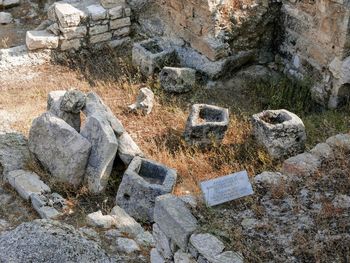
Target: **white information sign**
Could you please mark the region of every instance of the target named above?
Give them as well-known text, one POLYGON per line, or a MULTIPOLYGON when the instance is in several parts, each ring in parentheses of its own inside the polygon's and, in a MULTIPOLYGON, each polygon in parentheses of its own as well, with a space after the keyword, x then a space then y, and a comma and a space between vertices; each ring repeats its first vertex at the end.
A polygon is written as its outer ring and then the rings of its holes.
POLYGON ((201 184, 201 188, 208 206, 214 206, 246 196, 250 195, 254 193, 253 189, 248 177, 247 171, 240 172, 218 178, 202 182, 201 184))

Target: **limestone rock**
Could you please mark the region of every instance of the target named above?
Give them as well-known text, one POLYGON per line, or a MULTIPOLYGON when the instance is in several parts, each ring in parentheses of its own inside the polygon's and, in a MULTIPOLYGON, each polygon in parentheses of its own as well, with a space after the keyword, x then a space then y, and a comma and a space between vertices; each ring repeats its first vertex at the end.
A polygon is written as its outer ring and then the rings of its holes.
POLYGON ((330 144, 324 143, 318 143, 314 148, 310 150, 310 153, 318 157, 323 161, 328 160, 330 160, 334 158, 334 154, 332 148, 328 145, 330 144))
POLYGON ((190 91, 194 88, 196 81, 196 73, 195 69, 187 68, 164 67, 160 73, 160 83, 162 87, 165 91, 177 93, 184 93, 190 91))
POLYGON ((29 149, 38 159, 41 163, 51 174, 53 176, 60 180, 71 184, 77 186, 82 182, 90 153, 91 148, 91 144, 75 130, 65 122, 51 113, 47 112, 34 120, 29 135, 29 149))
POLYGON ((87 7, 88 12, 90 17, 93 21, 96 21, 106 19, 107 14, 107 10, 100 5, 91 5, 87 7))
POLYGON ((60 108, 63 111, 70 113, 79 114, 82 109, 85 105, 86 101, 86 97, 85 94, 80 91, 75 89, 71 89, 64 93, 63 97, 61 101, 60 108))
POLYGON ((76 111, 80 102, 76 100, 79 98, 73 96, 71 92, 66 96, 67 92, 63 90, 58 91, 53 91, 49 93, 48 97, 47 106, 47 110, 49 111, 59 118, 63 120, 77 131, 80 131, 81 120, 79 112, 73 113, 72 111, 76 111), (68 112, 64 110, 69 110, 68 112))
POLYGON ((132 161, 134 157, 138 156, 143 157, 144 155, 143 153, 138 146, 134 141, 130 135, 129 133, 125 132, 118 138, 119 145, 118 150, 118 154, 121 160, 127 165, 132 161))
POLYGON ((141 88, 137 98, 137 102, 129 106, 129 109, 133 111, 141 110, 143 114, 150 114, 153 108, 154 100, 154 93, 148 88, 141 88))
POLYGON ((19 5, 21 1, 19 0, 0 0, 0 7, 8 8, 19 5))
POLYGON ((59 37, 45 30, 41 30, 43 31, 27 31, 26 36, 26 42, 27 48, 30 50, 45 49, 54 49, 58 48, 59 41, 59 37))
POLYGON ((68 209, 67 205, 66 204, 66 200, 60 195, 56 193, 43 193, 39 194, 35 193, 30 196, 30 197, 33 208, 35 209, 42 219, 56 219, 63 214, 64 211, 68 209))
POLYGON ((104 104, 102 100, 96 93, 92 92, 91 92, 87 94, 86 104, 84 108, 83 109, 84 114, 88 117, 92 115, 100 115, 102 119, 103 118, 106 119, 114 131, 117 136, 118 137, 124 133, 124 128, 122 124, 113 114, 109 107, 104 104))
POLYGON ((264 111, 258 114, 253 115, 252 119, 254 134, 259 143, 262 144, 273 158, 278 159, 291 156, 302 152, 305 148, 306 134, 304 125, 301 119, 296 115, 286 110, 267 110, 269 111, 264 111))
POLYGON ((116 6, 125 5, 126 3, 126 1, 124 0, 100 0, 101 5, 106 8, 112 8, 116 6))
POLYGON ((152 236, 149 232, 145 231, 139 223, 135 221, 135 219, 130 216, 126 213, 124 209, 120 208, 119 206, 115 206, 112 210, 110 214, 115 220, 115 225, 119 232, 120 231, 135 239, 136 243, 142 246, 151 246, 155 243, 152 236))
POLYGON ((82 17, 83 17, 83 12, 68 3, 56 3, 54 6, 55 13, 61 26, 64 27, 74 27, 79 25, 82 17))
POLYGON ((160 255, 159 251, 155 248, 153 248, 150 253, 150 262, 153 263, 166 263, 165 259, 160 255))
POLYGON ((85 239, 79 232, 69 225, 55 221, 49 220, 36 220, 31 222, 21 224, 16 229, 6 232, 0 233, 0 262, 19 262, 23 263, 38 262, 91 262, 106 263, 113 262, 104 250, 96 242, 85 239))
POLYGON ((86 172, 86 179, 88 183, 88 187, 90 191, 94 193, 98 193, 104 190, 107 185, 113 166, 114 161, 118 148, 118 142, 113 130, 110 126, 106 119, 100 118, 96 116, 92 115, 87 118, 85 125, 82 129, 81 134, 84 137, 90 142, 92 147, 86 172))
POLYGON ((177 251, 174 255, 174 263, 195 263, 196 261, 187 253, 182 252, 180 249, 179 251, 177 251))
POLYGON ((5 134, 0 134, 0 177, 5 176, 11 171, 23 169, 32 161, 29 149, 27 140, 22 134, 18 133, 7 133, 5 134))
POLYGON ((349 153, 350 149, 350 135, 348 134, 339 134, 337 135, 336 135, 327 139, 326 142, 329 145, 334 149, 339 149, 344 150, 349 153))
POLYGON ((90 226, 108 229, 115 225, 115 219, 110 215, 103 215, 101 211, 99 211, 92 213, 88 214, 86 218, 87 222, 88 225, 90 226))
POLYGON ((9 24, 13 22, 13 17, 12 17, 11 13, 4 12, 0 12, 0 24, 9 24))
POLYGON ((38 175, 32 172, 21 170, 14 170, 16 171, 11 171, 7 176, 8 181, 16 190, 21 197, 26 200, 29 200, 31 195, 35 193, 36 194, 42 194, 47 192, 51 192, 51 189, 42 181, 38 175))
POLYGON ((225 249, 225 245, 213 235, 206 233, 204 234, 193 234, 190 238, 190 243, 200 255, 204 256, 207 259, 215 258, 218 255, 225 249))
POLYGON ((153 224, 153 236, 156 243, 156 245, 157 249, 162 257, 162 258, 167 259, 172 259, 173 254, 172 250, 171 241, 164 233, 159 227, 157 223, 153 224))
POLYGON ((272 186, 277 186, 285 181, 287 177, 282 174, 277 172, 264 172, 260 174, 259 174, 254 177, 254 181, 259 185, 263 187, 268 188, 272 186))
POLYGON ((191 109, 191 111, 186 124, 184 135, 186 142, 203 147, 205 147, 216 143, 220 143, 223 139, 228 128, 229 120, 229 114, 228 109, 223 108, 215 106, 204 104, 194 104, 191 109))
POLYGON ((284 161, 282 169, 282 173, 287 175, 288 176, 304 176, 311 175, 319 169, 321 165, 321 159, 309 153, 304 153, 290 158, 284 161))
POLYGON ((120 252, 130 254, 130 253, 134 253, 141 250, 140 249, 140 248, 134 240, 126 238, 119 237, 116 241, 117 247, 117 248, 120 252))
POLYGON ((190 236, 197 230, 198 224, 196 219, 188 209, 183 201, 174 196, 170 194, 160 196, 156 199, 154 213, 154 220, 159 226, 162 231, 177 244, 181 249, 186 250, 190 236))
POLYGON ((175 184, 177 176, 176 171, 156 162, 138 157, 135 157, 124 174, 122 181, 119 187, 116 199, 116 203, 124 209, 128 213, 135 218, 140 220, 152 222, 153 220, 154 203, 157 196, 163 195, 171 192, 175 184))
POLYGON ((346 195, 337 195, 334 199, 332 203, 333 203, 334 207, 342 209, 349 209, 350 207, 350 196, 346 195))

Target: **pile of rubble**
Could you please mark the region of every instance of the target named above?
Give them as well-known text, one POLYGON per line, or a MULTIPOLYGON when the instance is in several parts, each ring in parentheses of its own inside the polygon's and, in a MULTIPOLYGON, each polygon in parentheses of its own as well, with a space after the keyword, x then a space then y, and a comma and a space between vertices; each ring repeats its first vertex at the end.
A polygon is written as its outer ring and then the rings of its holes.
POLYGON ((26 37, 26 43, 29 50, 46 49, 58 49, 63 51, 70 50, 78 50, 82 48, 107 43, 112 47, 118 46, 129 40, 128 36, 130 32, 131 20, 131 10, 124 1, 88 0, 90 1, 80 1, 58 2, 53 4, 48 11, 48 20, 43 22, 39 28, 41 30, 28 31, 26 37))

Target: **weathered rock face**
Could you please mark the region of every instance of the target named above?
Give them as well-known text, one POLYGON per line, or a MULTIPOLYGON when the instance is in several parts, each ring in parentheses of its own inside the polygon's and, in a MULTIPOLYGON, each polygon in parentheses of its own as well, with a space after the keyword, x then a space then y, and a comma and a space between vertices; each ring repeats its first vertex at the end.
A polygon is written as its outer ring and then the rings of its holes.
POLYGON ((78 90, 71 89, 71 90, 66 91, 61 101, 60 108, 62 110, 66 112, 77 114, 80 113, 80 112, 85 105, 86 101, 86 97, 85 94, 78 90))
POLYGON ((277 159, 291 156, 303 151, 305 147, 306 136, 305 127, 301 119, 291 112, 284 110, 270 110, 254 115, 252 119, 253 124, 254 134, 259 143, 264 146, 272 157, 277 159))
POLYGON ((24 169, 31 161, 31 156, 29 151, 27 139, 21 134, 17 133, 8 133, 6 134, 0 134, 0 177, 6 176, 10 172, 15 170, 24 169))
POLYGON ((51 113, 47 112, 34 120, 29 135, 29 149, 38 159, 41 163, 52 175, 60 180, 76 186, 82 182, 90 153, 91 145, 89 141, 82 136, 64 121, 51 113))
POLYGON ((176 171, 158 163, 146 159, 135 157, 124 174, 122 181, 119 187, 116 199, 116 203, 124 209, 129 214, 137 219, 152 222, 153 218, 154 204, 156 197, 165 194, 170 193, 175 185, 177 176, 176 171))
POLYGON ((20 4, 21 1, 19 0, 0 0, 0 7, 9 8, 20 4))
POLYGON ((98 193, 104 190, 107 185, 113 166, 114 161, 118 148, 118 142, 113 130, 110 126, 106 119, 104 119, 93 115, 88 117, 85 125, 82 129, 81 134, 84 137, 90 142, 92 146, 88 164, 85 177, 88 183, 89 190, 95 193, 98 193))
POLYGON ((93 241, 85 239, 79 232, 69 225, 50 220, 34 220, 36 221, 22 224, 12 231, 4 232, 0 235, 0 262, 26 263, 33 262, 97 262, 104 263, 113 262, 102 248, 98 244, 93 241))

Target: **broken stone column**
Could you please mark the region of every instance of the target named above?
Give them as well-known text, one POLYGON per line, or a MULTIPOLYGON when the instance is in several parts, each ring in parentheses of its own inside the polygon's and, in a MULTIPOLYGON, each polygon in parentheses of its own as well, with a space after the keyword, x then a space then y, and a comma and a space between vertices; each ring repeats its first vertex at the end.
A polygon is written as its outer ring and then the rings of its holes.
POLYGON ((154 98, 154 93, 148 88, 141 88, 138 96, 137 99, 136 103, 133 104, 129 106, 129 109, 132 111, 136 111, 140 110, 143 114, 150 114, 153 108, 154 98))
POLYGON ((183 93, 191 91, 194 87, 196 82, 196 73, 195 69, 187 68, 164 67, 160 73, 160 83, 162 87, 165 91, 176 93, 183 93))
POLYGON ((87 181, 89 190, 94 193, 99 193, 104 190, 107 185, 113 166, 114 161, 118 148, 118 141, 115 135, 113 130, 105 118, 101 117, 97 112, 96 115, 89 116, 86 121, 85 125, 82 129, 81 134, 84 137, 90 142, 92 146, 88 164, 85 177, 87 181))
POLYGON ((154 204, 156 197, 171 192, 176 182, 177 175, 175 170, 169 168, 159 163, 146 159, 138 157, 135 157, 124 174, 122 181, 119 187, 116 199, 116 203, 132 216, 137 219, 146 221, 153 222, 153 218, 154 204))
POLYGON ((229 114, 228 109, 223 108, 215 106, 203 104, 194 104, 191 109, 191 111, 185 128, 184 137, 187 142, 194 145, 203 146, 203 147, 219 143, 222 141, 228 128, 229 120, 229 114))
POLYGON ((51 112, 46 112, 34 120, 29 135, 29 149, 37 158, 41 163, 51 174, 51 175, 64 182, 77 186, 82 182, 88 162, 90 154, 91 146, 90 142, 82 136, 73 128, 61 119, 55 116, 51 112))
POLYGON ((158 39, 154 38, 137 43, 134 44, 132 51, 132 60, 134 65, 140 68, 141 73, 146 76, 150 76, 161 71, 164 66, 171 66, 176 60, 176 53, 174 49, 170 47, 167 47, 161 43, 158 39))
POLYGON ((253 115, 252 120, 254 134, 258 142, 265 147, 268 152, 273 158, 278 159, 288 157, 304 151, 305 147, 306 136, 305 127, 301 119, 296 115, 286 110, 269 110, 253 115))

